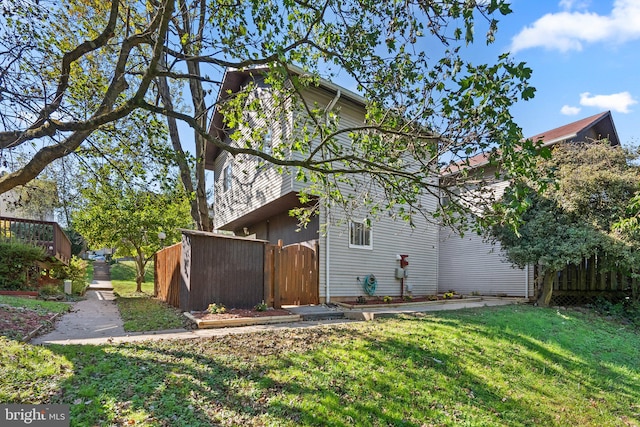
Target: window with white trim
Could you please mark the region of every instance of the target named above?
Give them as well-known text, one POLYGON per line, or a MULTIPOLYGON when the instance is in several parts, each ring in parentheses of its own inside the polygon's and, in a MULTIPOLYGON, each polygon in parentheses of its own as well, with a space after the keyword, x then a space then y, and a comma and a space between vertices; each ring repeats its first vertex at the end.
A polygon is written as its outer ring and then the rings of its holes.
POLYGON ((232 185, 232 165, 230 164, 224 168, 223 173, 223 192, 226 192, 230 190, 232 185))
POLYGON ((270 129, 268 129, 264 137, 263 146, 263 152, 270 155, 272 154, 272 133, 270 129))
POLYGON ((353 248, 372 249, 372 234, 371 227, 364 222, 357 222, 349 221, 349 247, 353 248))

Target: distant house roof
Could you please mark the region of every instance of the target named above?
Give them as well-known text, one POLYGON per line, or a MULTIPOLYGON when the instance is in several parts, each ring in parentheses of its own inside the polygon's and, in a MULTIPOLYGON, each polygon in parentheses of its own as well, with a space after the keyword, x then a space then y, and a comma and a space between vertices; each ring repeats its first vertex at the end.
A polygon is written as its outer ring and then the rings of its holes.
MULTIPOLYGON (((225 99, 230 97, 229 93, 234 93, 239 91, 241 87, 256 76, 264 74, 268 68, 266 65, 245 69, 236 69, 230 68, 226 70, 223 79, 218 95, 216 105, 220 105, 225 99)), ((340 97, 347 99, 359 105, 364 106, 366 102, 365 98, 358 94, 324 79, 320 79, 319 84, 319 88, 326 90, 333 94, 340 92, 340 97)), ((208 132, 216 136, 221 141, 225 141, 225 131, 223 117, 218 108, 215 108, 208 132)), ((213 144, 206 143, 205 166, 208 169, 213 169, 213 163, 220 153, 221 149, 213 144)), ((288 69, 290 73, 298 75, 304 75, 305 71, 298 67, 289 65, 288 69)))
MULTIPOLYGON (((536 142, 541 141, 544 146, 548 146, 563 142, 580 141, 584 141, 588 139, 608 139, 612 146, 620 145, 619 139, 610 110, 537 134, 531 137, 527 138, 536 142)), ((489 163, 489 159, 490 153, 480 153, 466 160, 446 165, 443 169, 443 173, 455 173, 463 169, 472 169, 489 163)))
POLYGON ((588 138, 597 139, 608 139, 611 145, 620 145, 620 143, 610 111, 607 111, 546 131, 528 138, 534 141, 543 141, 544 145, 551 145, 559 142, 582 141, 588 138))

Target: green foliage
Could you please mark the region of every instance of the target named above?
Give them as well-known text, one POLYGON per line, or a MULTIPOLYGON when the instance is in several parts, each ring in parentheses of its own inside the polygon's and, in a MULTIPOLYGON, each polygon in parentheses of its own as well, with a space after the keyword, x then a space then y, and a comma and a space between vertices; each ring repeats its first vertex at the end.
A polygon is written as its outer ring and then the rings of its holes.
POLYGON ((611 317, 617 321, 634 325, 636 328, 640 328, 640 302, 629 297, 626 297, 620 300, 612 300, 604 298, 598 298, 593 305, 594 310, 602 315, 611 317))
POLYGON ((43 248, 29 245, 18 242, 8 242, 0 241, 0 289, 11 290, 25 289, 35 284, 36 277, 32 275, 28 277, 29 269, 33 267, 37 261, 44 261, 45 257, 45 252, 43 248), (32 282, 28 284, 28 278, 32 282))
MULTIPOLYGON (((110 270, 111 280, 119 282, 131 282, 135 284, 137 275, 135 261, 120 261, 110 266, 110 270)), ((143 283, 153 283, 154 279, 153 267, 153 263, 149 262, 145 268, 144 281, 143 283)))
POLYGON ((254 308, 254 310, 259 311, 257 312, 262 312, 267 310, 268 308, 267 304, 263 301, 261 303, 257 304, 254 308))
POLYGON ((209 304, 207 309, 206 311, 212 314, 221 314, 226 313, 227 309, 224 305, 215 303, 210 303, 212 304, 209 304))
MULTIPOLYGON (((82 193, 86 203, 83 209, 75 213, 73 217, 74 226, 93 247, 116 247, 116 255, 134 257, 137 275, 136 281, 140 285, 144 280, 145 266, 157 251, 165 245, 173 244, 181 239, 180 228, 190 228, 192 223, 188 197, 170 179, 154 184, 160 187, 155 191, 150 191, 141 185, 137 186, 119 179, 119 175, 109 168, 102 168, 98 173, 102 179, 92 182, 93 186, 86 188, 82 193), (164 233, 166 239, 162 240, 158 236, 160 232, 164 233)), ((130 177, 139 180, 147 178, 143 175, 130 177)))
POLYGON ((71 280, 72 284, 72 293, 78 295, 83 295, 87 284, 87 268, 88 262, 74 255, 71 259, 68 265, 59 266, 54 269, 52 276, 55 278, 63 280, 71 280))
POLYGON ((516 229, 505 223, 494 226, 492 232, 505 250, 509 260, 521 267, 530 264, 539 264, 543 269, 543 273, 548 279, 568 264, 576 264, 595 254, 611 261, 617 269, 635 271, 637 263, 634 254, 635 240, 632 227, 625 232, 620 219, 628 215, 630 201, 640 185, 640 175, 633 161, 635 157, 619 147, 611 147, 607 141, 564 143, 555 147, 551 158, 539 161, 538 170, 552 172, 554 181, 542 187, 529 183, 537 192, 520 193, 524 183, 518 181, 506 191, 502 203, 496 207, 498 211, 510 209, 511 204, 526 193, 526 209, 520 219, 520 226, 516 229), (627 243, 619 238, 621 233, 628 237, 627 243))
POLYGON ((393 299, 391 296, 384 296, 383 298, 383 302, 387 303, 391 303, 393 299))
MULTIPOLYGON (((1 104, 5 130, 0 135, 1 146, 13 151, 30 142, 41 148, 12 174, 0 177, 0 192, 36 176, 53 159, 74 153, 95 168, 95 155, 104 156, 107 163, 136 156, 131 169, 137 174, 155 160, 167 167, 175 161, 189 164, 179 170, 189 197, 198 202, 199 216, 207 215, 203 179, 206 153, 222 149, 241 162, 254 161, 255 167, 270 164, 308 184, 307 195, 320 195, 321 201, 353 208, 355 204, 376 214, 386 211, 413 224, 419 212, 462 227, 470 206, 454 202, 434 212, 422 198, 440 194, 438 177, 444 159, 463 164, 480 151, 490 153, 491 162, 501 158, 504 174, 533 178, 531 160, 540 154, 531 141, 521 142, 521 132, 509 110, 517 101, 532 99, 535 89, 530 86, 531 69, 504 54, 486 64, 476 63, 464 56, 472 42, 495 42, 499 18, 512 12, 506 0, 478 1, 452 0, 417 2, 370 2, 329 0, 320 7, 313 3, 245 0, 211 3, 201 0, 145 2, 92 2, 67 0, 53 4, 45 0, 38 2, 18 2, 8 9, 0 37, 0 62, 5 64, 1 104), (366 110, 361 124, 341 123, 338 104, 308 96, 322 79, 331 80, 339 77, 355 87, 366 110), (179 140, 172 137, 172 149, 162 144, 166 132, 162 116, 184 121, 194 132, 196 158, 187 161, 179 140), (232 97, 220 83, 224 67, 241 72, 244 80, 232 97), (229 129, 231 141, 216 132, 208 133, 212 110, 225 116, 218 130, 229 129), (159 93, 161 79, 170 81, 169 93, 176 106, 159 93), (265 139, 272 132, 274 146, 267 149, 265 139), (370 188, 382 189, 378 198, 369 193, 370 188), (188 188, 192 176, 199 185, 188 188), (24 111, 35 113, 25 120, 24 111)), ((476 178, 460 172, 453 187, 443 183, 445 192, 476 178)), ((342 100, 353 96, 342 93, 342 100)))

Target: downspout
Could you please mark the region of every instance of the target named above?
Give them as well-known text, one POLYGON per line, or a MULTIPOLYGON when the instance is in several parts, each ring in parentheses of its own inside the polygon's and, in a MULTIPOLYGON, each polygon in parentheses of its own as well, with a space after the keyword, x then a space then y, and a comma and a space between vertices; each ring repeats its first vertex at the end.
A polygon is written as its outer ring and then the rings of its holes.
POLYGON ((530 271, 529 268, 529 264, 527 264, 525 268, 525 298, 528 299, 529 297, 528 288, 529 290, 529 275, 530 271))
POLYGON ((329 208, 325 206, 326 212, 326 236, 325 243, 326 241, 325 258, 325 303, 330 303, 330 215, 329 208))

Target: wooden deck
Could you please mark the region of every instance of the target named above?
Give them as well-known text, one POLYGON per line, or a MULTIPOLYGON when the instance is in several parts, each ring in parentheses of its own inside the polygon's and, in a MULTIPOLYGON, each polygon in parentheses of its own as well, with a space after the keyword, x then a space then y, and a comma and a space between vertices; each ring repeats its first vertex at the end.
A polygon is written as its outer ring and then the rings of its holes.
POLYGON ((0 217, 0 239, 5 240, 12 240, 43 247, 49 256, 67 265, 71 257, 71 242, 60 226, 55 222, 24 219, 8 217, 0 217))

